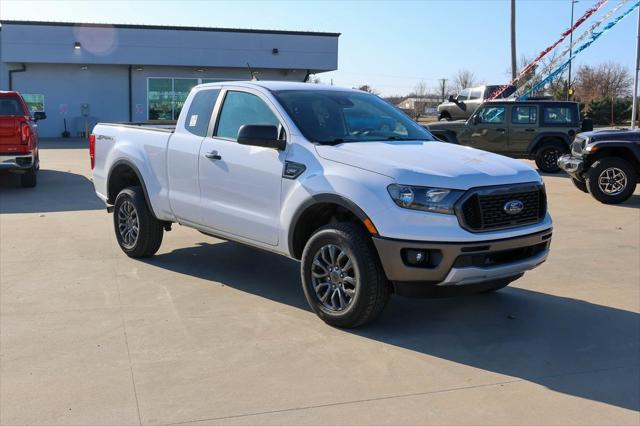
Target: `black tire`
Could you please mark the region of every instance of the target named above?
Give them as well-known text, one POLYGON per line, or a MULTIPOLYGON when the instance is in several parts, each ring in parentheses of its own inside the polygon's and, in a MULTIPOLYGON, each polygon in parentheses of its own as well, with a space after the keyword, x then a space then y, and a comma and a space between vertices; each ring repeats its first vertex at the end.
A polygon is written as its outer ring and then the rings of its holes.
POLYGON ((587 174, 586 184, 590 194, 597 200, 606 204, 616 204, 621 203, 629 199, 635 190, 637 179, 637 173, 633 166, 627 161, 618 157, 606 157, 595 161, 591 166, 587 174), (609 193, 605 192, 606 186, 605 179, 605 175, 609 170, 618 171, 615 173, 623 173, 626 183, 620 191, 609 193), (603 182, 599 182, 602 176, 603 182))
POLYGON ((439 117, 439 121, 450 121, 452 120, 451 116, 447 113, 441 113, 439 117))
POLYGON ((561 170, 557 163, 558 158, 565 153, 569 152, 567 146, 566 146, 560 142, 553 141, 547 142, 543 142, 536 152, 535 157, 535 163, 539 170, 546 173, 556 173, 561 170))
POLYGON ((116 197, 113 215, 114 225, 114 229, 118 243, 124 253, 133 258, 140 258, 149 257, 156 253, 162 242, 164 228, 160 221, 158 221, 150 210, 146 202, 142 188, 138 186, 123 189, 116 197), (133 207, 138 227, 137 235, 128 241, 119 228, 121 218, 127 215, 126 209, 131 209, 131 205, 133 207))
POLYGON ((36 186, 37 182, 37 171, 35 167, 36 166, 34 166, 26 172, 22 174, 20 178, 21 180, 21 186, 25 188, 31 188, 36 186))
POLYGON ((582 180, 579 180, 575 178, 571 177, 571 180, 574 186, 581 191, 585 193, 589 193, 586 182, 582 180))
MULTIPOLYGON (((301 272, 304 294, 311 308, 327 324, 338 327, 353 328, 369 323, 379 316, 388 301, 390 294, 390 285, 382 269, 374 246, 369 236, 356 224, 344 222, 324 226, 314 233, 306 244, 302 255, 301 272), (320 254, 320 250, 329 246, 334 246, 343 251, 353 264, 352 273, 355 277, 354 294, 346 306, 341 310, 332 309, 326 306, 327 301, 321 302, 321 293, 316 293, 313 280, 325 280, 312 276, 314 269, 314 259, 320 254)), ((329 298, 332 304, 334 293, 344 284, 338 283, 330 284, 333 277, 327 276, 327 283, 322 283, 318 288, 325 285, 332 296, 329 298)))

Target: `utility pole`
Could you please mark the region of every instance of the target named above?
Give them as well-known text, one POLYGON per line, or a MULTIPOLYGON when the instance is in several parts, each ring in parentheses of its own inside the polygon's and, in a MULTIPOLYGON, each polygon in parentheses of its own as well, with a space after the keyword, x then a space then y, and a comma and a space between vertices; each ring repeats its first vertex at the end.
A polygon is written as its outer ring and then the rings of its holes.
POLYGON ((515 0, 511 0, 511 60, 512 76, 512 80, 515 80, 517 76, 516 47, 516 11, 515 0))
MULTIPOLYGON (((569 93, 571 89, 572 59, 572 48, 573 30, 570 34, 570 53, 568 69, 568 76, 567 85, 566 92, 567 90, 566 99, 567 101, 570 100, 571 95, 569 93)), ((574 5, 580 0, 571 0, 571 23, 570 28, 572 28, 574 24, 574 5)))
POLYGON ((442 102, 445 102, 445 87, 447 79, 445 78, 441 79, 440 78, 441 84, 442 102))
POLYGON ((640 7, 638 13, 638 24, 637 35, 636 58, 636 67, 634 75, 634 81, 633 100, 632 107, 631 128, 634 129, 637 127, 636 123, 638 115, 638 74, 640 70, 640 7))

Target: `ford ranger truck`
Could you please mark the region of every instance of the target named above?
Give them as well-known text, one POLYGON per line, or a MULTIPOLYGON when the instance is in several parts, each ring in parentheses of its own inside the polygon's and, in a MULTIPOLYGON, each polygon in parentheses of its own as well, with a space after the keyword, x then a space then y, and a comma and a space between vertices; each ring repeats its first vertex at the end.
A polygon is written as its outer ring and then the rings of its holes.
POLYGON ((329 325, 355 328, 379 316, 392 293, 409 296, 437 296, 496 291, 547 260, 553 226, 547 208, 544 185, 538 173, 525 163, 485 151, 439 142, 426 130, 378 96, 356 90, 302 83, 254 81, 202 84, 191 90, 175 126, 154 127, 141 124, 97 124, 89 141, 95 191, 112 213, 117 242, 128 257, 151 257, 159 248, 165 232, 174 222, 222 239, 232 240, 300 261, 302 288, 312 310, 329 325))
POLYGON ((35 187, 37 182, 37 172, 39 168, 37 121, 46 118, 45 112, 35 112, 33 118, 25 101, 19 93, 10 91, 0 91, 0 171, 7 170, 21 175, 21 186, 26 187, 35 187))

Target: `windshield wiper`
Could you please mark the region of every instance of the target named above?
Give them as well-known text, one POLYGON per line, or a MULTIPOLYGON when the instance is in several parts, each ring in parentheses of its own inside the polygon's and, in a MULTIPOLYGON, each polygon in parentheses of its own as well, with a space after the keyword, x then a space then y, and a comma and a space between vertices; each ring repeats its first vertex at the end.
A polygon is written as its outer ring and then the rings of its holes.
POLYGON ((336 145, 341 143, 354 142, 357 140, 352 139, 336 138, 335 139, 327 141, 319 141, 317 142, 323 145, 336 145))
POLYGON ((416 138, 402 138, 394 136, 390 136, 385 139, 385 140, 389 140, 406 141, 431 141, 434 139, 416 138))

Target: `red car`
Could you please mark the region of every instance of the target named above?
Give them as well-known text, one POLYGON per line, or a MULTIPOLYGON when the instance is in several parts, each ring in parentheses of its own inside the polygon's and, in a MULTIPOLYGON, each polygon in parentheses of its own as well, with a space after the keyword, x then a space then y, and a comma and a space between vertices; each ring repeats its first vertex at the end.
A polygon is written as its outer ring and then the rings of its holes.
POLYGON ((25 101, 19 93, 11 91, 0 91, 0 169, 21 174, 21 186, 26 187, 34 187, 37 182, 37 172, 39 168, 38 149, 38 138, 36 122, 46 118, 46 114, 42 112, 36 112, 32 115, 25 101))

